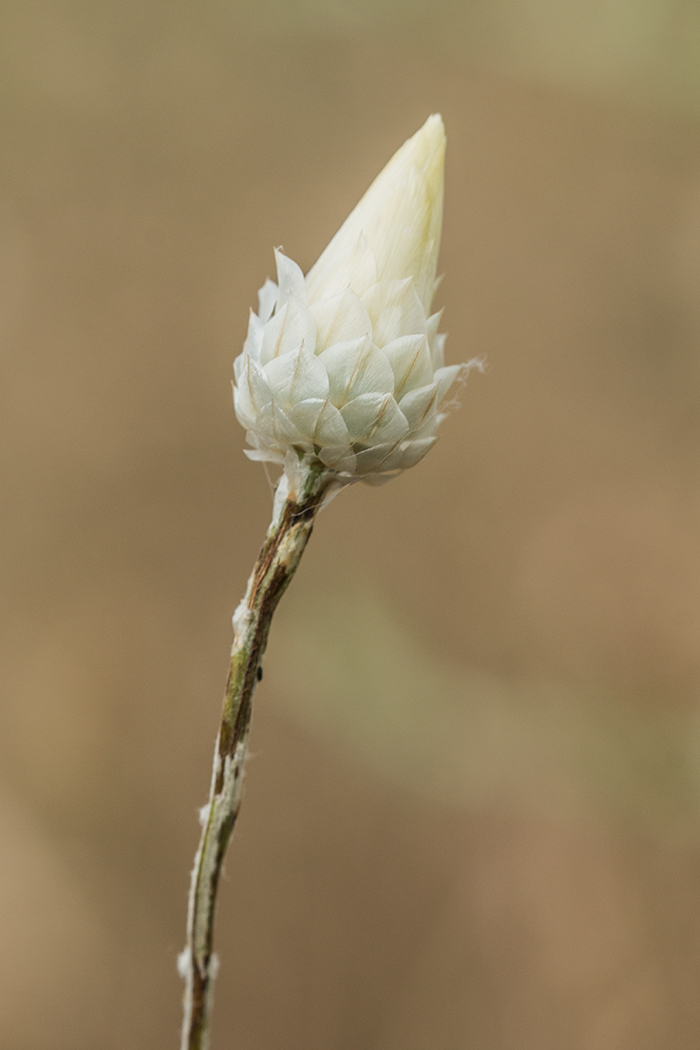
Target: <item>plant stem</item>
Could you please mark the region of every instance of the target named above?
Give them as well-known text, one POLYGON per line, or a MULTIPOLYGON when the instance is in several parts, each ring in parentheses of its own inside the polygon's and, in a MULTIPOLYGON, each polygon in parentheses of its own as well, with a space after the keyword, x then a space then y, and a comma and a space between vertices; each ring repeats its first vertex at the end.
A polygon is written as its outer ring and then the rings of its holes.
POLYGON ((243 771, 252 711, 252 697, 261 673, 260 669, 273 614, 298 565, 313 528, 315 516, 329 486, 328 472, 307 467, 304 472, 299 471, 299 483, 291 492, 286 472, 279 481, 272 522, 248 583, 246 593, 233 618, 234 640, 231 652, 231 662, 215 749, 209 801, 200 814, 202 832, 192 871, 188 908, 187 945, 179 959, 179 969, 186 982, 181 1050, 208 1050, 213 987, 218 961, 213 951, 213 932, 217 889, 227 848, 241 804, 243 771))

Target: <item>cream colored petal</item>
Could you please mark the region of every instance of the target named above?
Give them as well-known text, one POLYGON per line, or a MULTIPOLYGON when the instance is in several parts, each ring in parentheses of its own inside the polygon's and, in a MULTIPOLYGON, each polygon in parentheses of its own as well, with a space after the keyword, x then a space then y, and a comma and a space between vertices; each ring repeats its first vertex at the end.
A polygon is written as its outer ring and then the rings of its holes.
POLYGON ((234 402, 238 414, 239 410, 241 420, 245 419, 244 426, 250 426, 248 420, 255 418, 260 408, 271 401, 272 397, 265 375, 255 363, 245 356, 238 383, 235 388, 234 402))
POLYGON ((235 358, 233 364, 234 378, 234 382, 237 383, 246 365, 247 359, 248 359, 246 353, 242 353, 235 358))
MULTIPOLYGON (((417 293, 427 313, 429 313, 435 293, 442 280, 442 276, 436 276, 437 262, 437 252, 435 242, 432 238, 426 245, 422 257, 418 263, 415 279, 417 293)), ((438 250, 441 231, 437 230, 437 244, 438 250)))
POLYGON ((401 453, 400 466, 401 469, 407 469, 420 461, 434 445, 437 439, 433 436, 420 440, 414 440, 407 443, 403 448, 401 453))
POLYGON ((283 452, 288 447, 302 441, 302 436, 284 411, 276 403, 272 402, 261 409, 257 416, 253 429, 258 436, 266 446, 283 452))
POLYGON ((350 445, 349 433, 340 413, 330 402, 326 402, 319 415, 314 434, 314 439, 319 446, 331 446, 350 445))
POLYGON ((364 474, 360 479, 362 483, 372 487, 378 487, 384 485, 397 475, 398 471, 391 474, 377 473, 372 473, 364 474))
POLYGON ((323 365, 328 375, 330 387, 330 400, 339 408, 348 401, 364 393, 391 393, 394 388, 394 376, 390 365, 384 354, 372 344, 369 338, 336 344, 320 354, 318 359, 323 365))
POLYGON ((303 274, 297 263, 287 256, 279 249, 275 249, 275 254, 278 282, 277 309, 279 310, 286 302, 291 294, 306 306, 306 287, 303 274))
POLYGON ((371 442, 379 444, 389 442, 393 445, 406 437, 408 433, 408 423, 393 397, 390 397, 378 417, 375 425, 370 434, 371 442))
POLYGON ((329 446, 322 447, 318 454, 318 458, 327 466, 339 471, 347 473, 353 473, 356 465, 356 458, 349 444, 329 446))
POLYGON ((414 335, 400 337, 386 345, 383 351, 390 363, 394 374, 395 384, 395 396, 398 402, 410 390, 425 386, 433 380, 433 369, 426 336, 414 335))
POLYGON ((246 429, 253 428, 257 414, 257 409, 252 404, 246 388, 247 387, 238 387, 234 386, 233 391, 234 407, 237 419, 242 426, 246 429))
POLYGON ((265 325, 260 355, 261 364, 265 365, 274 358, 297 349, 303 345, 312 351, 315 347, 316 334, 314 320, 306 306, 292 294, 285 304, 265 325))
POLYGON ((367 442, 376 429, 380 419, 386 410, 391 394, 366 393, 359 396, 350 401, 341 408, 341 414, 347 427, 353 442, 367 442))
POLYGON ((244 351, 252 359, 257 362, 260 358, 264 332, 264 324, 258 316, 251 310, 249 316, 249 321, 247 335, 244 345, 244 351))
POLYGON ((465 365, 460 364, 458 365, 446 366, 439 369, 434 373, 434 379, 438 384, 438 390, 437 403, 439 406, 456 380, 461 374, 465 374, 465 365))
POLYGON ((315 398, 302 401, 292 407, 288 414, 291 421, 306 440, 314 442, 314 437, 320 413, 327 402, 327 398, 315 398))
POLYGON ((316 352, 320 353, 332 344, 371 336, 372 324, 366 311, 357 295, 350 289, 346 289, 344 292, 316 303, 310 309, 316 325, 316 352))
POLYGON ((328 396, 329 384, 327 373, 319 358, 303 346, 297 350, 274 358, 265 365, 264 372, 272 396, 281 408, 289 409, 297 403, 310 398, 324 399, 328 396))
POLYGON ((416 292, 412 278, 406 278, 405 280, 380 282, 363 294, 362 301, 372 321, 374 343, 381 348, 391 341, 401 336, 413 334, 427 334, 427 325, 425 312, 416 292))
POLYGON ((350 287, 359 297, 378 280, 377 266, 374 254, 364 233, 360 231, 346 253, 333 259, 319 269, 320 260, 306 276, 307 294, 307 303, 312 304, 340 293, 350 287))
POLYGON ((244 453, 251 461, 266 462, 270 462, 282 465, 285 461, 285 456, 280 452, 267 449, 243 449, 244 453))
POLYGON ((375 255, 379 281, 399 280, 409 276, 413 277, 418 295, 425 308, 429 309, 432 300, 437 256, 434 239, 430 238, 432 203, 430 189, 422 172, 415 168, 407 172, 395 184, 387 211, 380 210, 374 216, 371 224, 364 229, 375 255))
POLYGON ((351 444, 349 433, 340 413, 328 400, 316 399, 308 399, 290 409, 289 416, 290 420, 304 436, 318 446, 338 446, 351 444))
POLYGON ((426 323, 426 332, 430 349, 432 353, 439 326, 444 310, 442 309, 428 317, 426 323))
POLYGON ((278 287, 271 279, 267 278, 264 284, 258 293, 258 301, 259 305, 258 312, 260 320, 263 324, 269 320, 276 306, 278 294, 278 287))
POLYGON ((408 392, 399 402, 399 407, 406 418, 409 426, 409 433, 413 432, 423 425, 431 412, 434 413, 437 405, 438 383, 434 382, 408 392))
POLYGON ((435 407, 433 406, 419 425, 411 429, 409 436, 411 441, 427 439, 434 436, 438 428, 441 419, 446 417, 438 413, 435 407))
POLYGON ((435 371, 436 371, 444 367, 444 352, 446 337, 446 333, 438 333, 435 337, 431 352, 433 367, 435 371))
POLYGON ((358 474, 366 473, 380 469, 383 462, 395 447, 395 443, 384 443, 356 452, 356 469, 358 474))
POLYGON ((386 457, 382 460, 380 468, 383 474, 385 472, 397 471, 401 469, 403 441, 394 445, 386 457))

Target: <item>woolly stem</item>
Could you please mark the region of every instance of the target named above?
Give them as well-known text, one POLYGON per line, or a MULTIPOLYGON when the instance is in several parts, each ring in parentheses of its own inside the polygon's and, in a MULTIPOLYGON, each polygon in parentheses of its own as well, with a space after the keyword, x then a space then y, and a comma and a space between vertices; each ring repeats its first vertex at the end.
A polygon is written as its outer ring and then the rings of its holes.
POLYGON ((328 473, 319 468, 301 469, 296 465, 296 484, 290 484, 288 473, 283 474, 278 485, 272 522, 248 583, 246 593, 233 618, 234 634, 229 673, 215 748, 209 801, 201 813, 202 832, 194 863, 189 893, 186 948, 179 958, 178 967, 186 982, 181 1050, 208 1050, 213 988, 218 959, 212 950, 217 889, 227 848, 240 807, 244 764, 251 718, 253 694, 261 673, 260 669, 273 614, 298 565, 311 533, 316 513, 328 490, 328 473))

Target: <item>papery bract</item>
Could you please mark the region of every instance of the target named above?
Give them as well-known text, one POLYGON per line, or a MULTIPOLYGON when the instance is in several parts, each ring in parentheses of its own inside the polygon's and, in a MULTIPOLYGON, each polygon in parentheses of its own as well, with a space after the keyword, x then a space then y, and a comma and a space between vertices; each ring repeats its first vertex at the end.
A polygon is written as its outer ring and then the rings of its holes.
POLYGON ((258 315, 252 312, 245 347, 235 363, 234 403, 238 419, 247 431, 250 458, 282 463, 291 451, 298 460, 321 464, 342 482, 358 478, 377 483, 420 461, 435 442, 437 428, 445 415, 440 406, 455 381, 477 363, 444 366, 444 335, 437 333, 441 314, 429 314, 435 289, 443 205, 445 134, 441 116, 433 115, 393 156, 305 277, 295 262, 276 249, 277 284, 268 279, 259 294, 258 315))

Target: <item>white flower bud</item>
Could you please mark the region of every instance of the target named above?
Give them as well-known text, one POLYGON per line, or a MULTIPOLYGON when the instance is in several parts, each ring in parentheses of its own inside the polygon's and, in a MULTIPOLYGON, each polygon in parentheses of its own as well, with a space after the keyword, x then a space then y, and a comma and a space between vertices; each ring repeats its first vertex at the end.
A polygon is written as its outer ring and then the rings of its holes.
POLYGON ((248 432, 249 458, 283 463, 290 450, 301 460, 320 463, 344 482, 358 478, 377 483, 418 462, 435 443, 437 427, 445 415, 439 409, 453 382, 475 364, 444 366, 444 336, 437 333, 441 313, 431 315, 442 222, 445 134, 441 116, 435 115, 393 156, 305 277, 296 263, 276 249, 277 285, 268 279, 259 294, 259 314, 252 313, 243 352, 235 362, 234 404, 238 419, 248 432))

